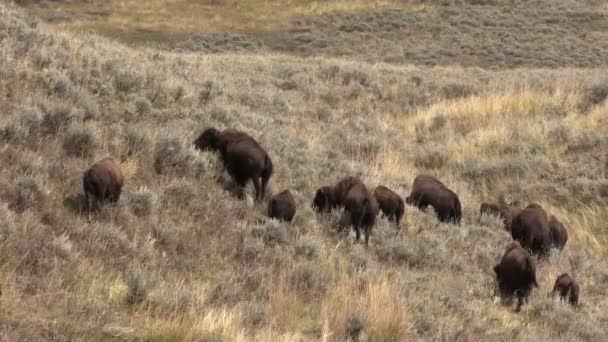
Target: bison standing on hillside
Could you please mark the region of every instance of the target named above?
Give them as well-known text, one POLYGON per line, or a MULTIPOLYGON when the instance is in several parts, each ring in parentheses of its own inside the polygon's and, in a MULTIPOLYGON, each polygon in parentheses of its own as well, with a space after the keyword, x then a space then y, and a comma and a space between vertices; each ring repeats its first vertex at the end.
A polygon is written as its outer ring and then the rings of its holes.
POLYGON ((420 175, 415 178, 410 195, 406 199, 406 203, 416 206, 421 209, 425 209, 429 205, 434 208, 440 221, 445 222, 452 221, 460 225, 462 215, 461 210, 461 204, 458 196, 440 181, 434 177, 429 175, 420 175))
POLYGON ((538 204, 532 203, 522 210, 513 220, 511 234, 513 239, 519 242, 521 246, 533 254, 544 255, 549 251, 552 244, 552 240, 548 217, 544 209, 538 204))
POLYGON ((119 164, 113 157, 106 157, 96 162, 84 173, 83 182, 83 187, 89 210, 91 209, 94 201, 98 203, 109 202, 115 202, 119 199, 124 181, 122 172, 119 164))
POLYGON ((533 286, 538 288, 538 284, 536 278, 536 266, 534 261, 528 252, 516 241, 512 241, 507 246, 499 264, 494 267, 499 290, 502 297, 511 297, 515 295, 518 300, 516 311, 519 311, 521 306, 527 299, 533 286))
POLYGON ((210 150, 219 151, 224 165, 226 169, 236 183, 242 187, 246 186, 247 181, 251 179, 255 189, 255 200, 263 200, 268 182, 273 172, 273 165, 269 156, 254 139, 245 133, 232 129, 227 129, 221 132, 214 128, 208 128, 193 142, 197 149, 203 151, 210 150))
POLYGON ((400 222, 404 214, 404 201, 399 195, 388 188, 384 186, 380 185, 375 188, 373 194, 375 198, 378 203, 381 210, 390 220, 394 220, 398 229, 400 222))
POLYGON ((318 189, 313 202, 313 206, 316 211, 324 212, 328 212, 337 207, 344 207, 345 211, 349 214, 351 223, 356 233, 356 240, 360 241, 360 229, 364 230, 366 247, 369 243, 369 236, 374 225, 376 217, 379 211, 379 207, 376 200, 361 180, 355 177, 346 177, 338 182, 335 186, 331 187, 326 186, 318 189))
POLYGON ((480 207, 480 215, 485 213, 499 216, 502 220, 506 231, 511 232, 511 228, 514 217, 518 215, 522 210, 519 206, 519 202, 514 202, 510 204, 487 202, 483 202, 480 207))
POLYGON ((295 200, 293 196, 289 190, 285 190, 272 197, 268 205, 268 215, 270 218, 274 218, 288 222, 292 222, 294 216, 296 211, 296 204, 295 200))
POLYGON ((565 273, 559 276, 556 280, 553 288, 552 295, 554 296, 557 292, 562 300, 566 300, 566 296, 569 303, 574 306, 578 305, 579 295, 580 292, 578 284, 569 274, 565 273))
POLYGON ((549 222, 549 225, 551 234, 552 246, 558 249, 561 250, 565 247, 568 239, 568 232, 564 226, 555 216, 551 215, 549 222))

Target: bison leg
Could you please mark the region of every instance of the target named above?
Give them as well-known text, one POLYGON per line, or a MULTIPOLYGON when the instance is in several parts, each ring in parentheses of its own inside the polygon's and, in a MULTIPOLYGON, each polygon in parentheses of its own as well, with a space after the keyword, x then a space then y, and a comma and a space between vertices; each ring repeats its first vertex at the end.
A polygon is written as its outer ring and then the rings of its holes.
POLYGON ((365 229, 365 246, 368 247, 369 242, 370 228, 372 227, 366 226, 365 229))
POLYGON ((258 177, 256 176, 252 177, 252 179, 255 191, 255 197, 254 201, 258 201, 257 200, 262 198, 261 195, 262 195, 260 187, 260 181, 258 177))
POLYGON ((515 312, 520 312, 522 304, 523 304, 523 296, 519 295, 518 296, 517 295, 518 299, 518 300, 515 312))

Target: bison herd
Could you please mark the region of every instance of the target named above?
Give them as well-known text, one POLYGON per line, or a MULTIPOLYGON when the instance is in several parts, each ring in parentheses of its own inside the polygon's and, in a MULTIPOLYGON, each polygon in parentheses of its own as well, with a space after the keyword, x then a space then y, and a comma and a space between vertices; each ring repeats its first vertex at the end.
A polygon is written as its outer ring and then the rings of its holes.
MULTIPOLYGON (((340 180, 335 184, 322 186, 317 190, 311 205, 316 213, 328 213, 341 207, 350 220, 358 242, 363 231, 366 248, 368 245, 371 232, 380 211, 399 228, 405 209, 404 202, 422 209, 432 207, 440 222, 460 224, 462 216, 461 202, 457 194, 435 177, 428 175, 418 175, 414 180, 410 194, 404 201, 401 196, 381 184, 372 193, 359 178, 350 176, 340 180)), ((536 277, 536 265, 532 255, 544 258, 551 248, 563 249, 568 239, 567 229, 555 216, 548 213, 538 203, 532 203, 523 208, 518 201, 510 203, 481 203, 480 214, 492 214, 500 217, 506 230, 511 234, 513 240, 507 245, 500 261, 494 268, 499 292, 505 298, 517 297, 517 312, 534 287, 539 287, 536 277)), ((242 190, 250 179, 255 190, 254 201, 263 201, 269 180, 273 172, 273 164, 267 152, 249 134, 233 129, 219 130, 208 127, 194 142, 195 149, 202 151, 218 151, 225 170, 242 190)), ((93 203, 116 202, 120 196, 124 180, 119 163, 110 156, 96 162, 84 173, 83 182, 84 192, 90 210, 93 203)), ((296 214, 296 201, 289 190, 285 190, 272 197, 268 203, 267 216, 290 223, 296 214)), ((573 305, 578 305, 579 287, 575 279, 565 273, 557 277, 552 294, 556 293, 573 305)))

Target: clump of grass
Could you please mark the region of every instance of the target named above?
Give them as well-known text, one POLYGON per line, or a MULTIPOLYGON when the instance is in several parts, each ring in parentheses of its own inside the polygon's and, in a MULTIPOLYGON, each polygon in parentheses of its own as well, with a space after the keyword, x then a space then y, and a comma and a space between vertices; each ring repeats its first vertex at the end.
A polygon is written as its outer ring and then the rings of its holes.
POLYGON ((414 165, 420 168, 433 169, 439 169, 444 167, 449 161, 449 157, 445 151, 445 147, 430 146, 426 146, 417 148, 413 158, 414 165))
POLYGON ((67 134, 63 143, 63 149, 67 156, 83 158, 90 158, 94 155, 97 145, 95 133, 89 128, 85 127, 73 127, 67 134))
POLYGON ((149 274, 144 270, 140 268, 136 267, 131 267, 124 275, 124 280, 127 286, 127 291, 125 299, 126 303, 130 305, 136 305, 142 303, 147 297, 149 293, 153 286, 153 282, 149 274))
POLYGON ((2 128, 2 137, 6 140, 21 143, 27 143, 36 140, 40 136, 41 132, 43 114, 39 108, 30 106, 23 106, 17 108, 4 124, 2 128))
POLYGON ((17 178, 12 188, 6 192, 4 196, 9 205, 9 208, 19 213, 22 213, 29 209, 36 210, 41 210, 46 201, 47 196, 47 192, 43 186, 39 182, 36 178, 29 176, 26 176, 17 178))
POLYGON ((175 137, 161 137, 156 144, 154 151, 154 170, 159 174, 165 174, 170 173, 183 176, 189 172, 189 167, 193 158, 193 150, 187 147, 182 139, 175 137))
POLYGON ((590 110, 593 107, 603 102, 608 96, 608 81, 600 81, 602 82, 597 82, 587 87, 584 92, 579 107, 581 111, 586 112, 590 110))
POLYGON ((129 199, 131 210, 136 216, 141 217, 148 217, 154 212, 156 207, 157 197, 154 193, 145 187, 144 187, 139 189, 135 192, 129 195, 129 199))

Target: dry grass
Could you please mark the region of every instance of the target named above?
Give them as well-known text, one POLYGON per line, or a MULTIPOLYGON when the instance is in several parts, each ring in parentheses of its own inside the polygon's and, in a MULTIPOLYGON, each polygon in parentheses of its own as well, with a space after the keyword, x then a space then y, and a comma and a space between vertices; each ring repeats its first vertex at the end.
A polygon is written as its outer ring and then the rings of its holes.
MULTIPOLYGON (((608 208, 607 111, 605 69, 526 69, 495 71, 480 68, 403 66, 327 58, 303 58, 270 54, 201 54, 128 47, 102 37, 55 29, 35 20, 10 5, 0 4, 0 177, 0 271, 2 284, 0 337, 8 341, 55 340, 238 341, 367 340, 519 340, 606 340, 608 276, 604 267, 608 242, 606 228, 608 208), (406 197, 415 175, 425 172, 438 176, 459 194, 465 211, 461 227, 439 223, 433 214, 408 207, 400 235, 389 221, 381 218, 372 233, 369 250, 355 243, 352 232, 338 232, 339 214, 315 215, 309 205, 317 187, 349 174, 361 176, 371 188, 383 183, 406 197), (538 265, 539 290, 535 290, 521 314, 495 301, 493 268, 509 238, 496 218, 478 215, 479 202, 501 197, 542 203, 565 223, 571 236, 566 248, 538 265), (215 155, 194 151, 190 142, 207 126, 232 127, 250 132, 268 151, 276 167, 269 188, 272 194, 290 187, 299 206, 292 226, 265 218, 265 205, 233 197, 215 155), (110 154, 121 160, 128 182, 120 201, 89 217, 82 207, 82 173, 93 161, 110 154), (581 286, 581 308, 574 309, 547 297, 557 273, 573 273, 581 286)), ((504 3, 497 0, 478 8, 485 11, 504 3)))
MULTIPOLYGON (((209 53, 236 52, 278 52, 301 56, 346 57, 369 62, 408 63, 427 65, 449 65, 478 66, 494 69, 521 67, 595 67, 608 65, 608 17, 601 1, 537 0, 530 2, 516 2, 509 0, 379 0, 372 1, 352 0, 326 1, 289 0, 202 1, 180 0, 165 1, 110 0, 102 2, 78 1, 29 4, 28 8, 60 29, 79 32, 97 32, 125 42, 209 53)), ((456 82, 450 86, 458 92, 466 89, 456 82)))

